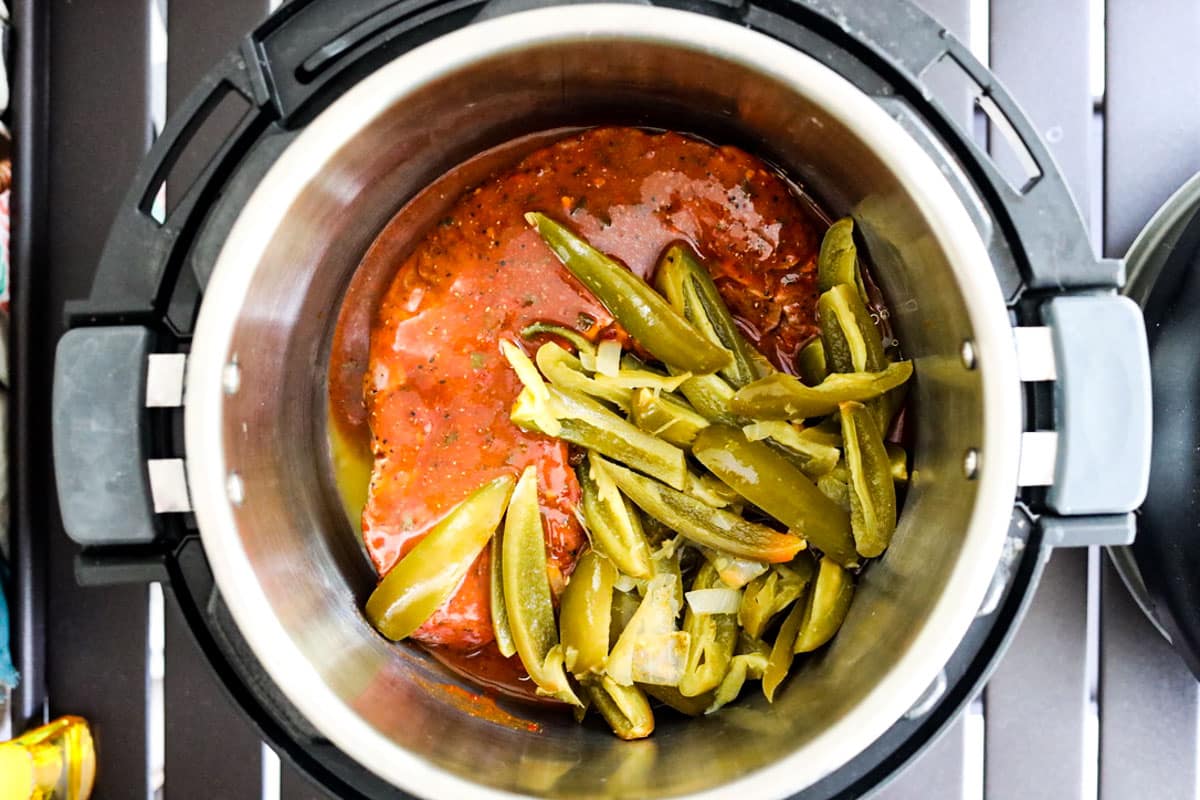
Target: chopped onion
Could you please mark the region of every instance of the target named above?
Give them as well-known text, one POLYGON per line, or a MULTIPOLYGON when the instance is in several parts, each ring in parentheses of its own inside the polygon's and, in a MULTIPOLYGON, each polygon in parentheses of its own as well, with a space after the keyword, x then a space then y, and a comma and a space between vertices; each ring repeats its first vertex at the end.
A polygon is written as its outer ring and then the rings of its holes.
POLYGON ((627 686, 634 684, 633 663, 638 641, 645 637, 677 632, 675 621, 680 609, 675 594, 675 577, 671 575, 658 575, 647 584, 646 593, 630 621, 614 645, 605 662, 605 671, 618 685, 627 686))
POLYGON ((499 344, 503 354, 528 392, 531 401, 529 407, 533 416, 543 433, 550 436, 557 436, 561 430, 561 424, 554 413, 552 401, 549 391, 537 368, 529 357, 516 345, 510 341, 502 339, 499 344))
POLYGON ((627 592, 632 592, 645 582, 639 582, 639 580, 623 573, 619 573, 616 580, 614 581, 613 588, 618 591, 627 592))
POLYGON ((688 654, 690 646, 690 633, 678 631, 673 631, 668 633, 650 634, 638 638, 634 643, 631 673, 634 682, 638 683, 667 686, 678 686, 686 670, 688 654))
POLYGON ((705 548, 701 550, 716 569, 723 583, 733 589, 740 589, 752 580, 767 571, 768 565, 762 562, 731 556, 722 552, 705 548))
POLYGON ((741 592, 735 589, 721 588, 714 588, 710 589, 699 589, 686 592, 686 601, 693 612, 700 615, 713 614, 734 614, 739 610, 741 601, 741 592))
POLYGON ((620 370, 621 344, 617 341, 612 339, 599 342, 595 364, 595 371, 602 375, 610 377, 616 377, 620 370))
POLYGON ((649 370, 629 369, 620 369, 615 375, 604 374, 596 378, 597 382, 616 387, 632 389, 644 388, 670 392, 676 390, 680 385, 693 376, 691 372, 683 372, 673 376, 665 376, 649 370))

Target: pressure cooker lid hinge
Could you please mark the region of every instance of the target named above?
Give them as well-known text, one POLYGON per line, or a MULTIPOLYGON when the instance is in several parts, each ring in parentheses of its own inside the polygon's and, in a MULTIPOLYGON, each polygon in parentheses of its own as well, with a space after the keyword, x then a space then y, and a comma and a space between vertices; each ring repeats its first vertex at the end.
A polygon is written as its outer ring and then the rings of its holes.
POLYGON ((1031 413, 1022 434, 1017 484, 1024 489, 1036 489, 1044 511, 1040 520, 1045 544, 1055 546, 1125 543, 1132 540, 1135 525, 1132 514, 1142 503, 1148 482, 1150 435, 1150 381, 1145 332, 1140 312, 1132 302, 1109 292, 1054 296, 1040 306, 1041 326, 1013 328, 1019 375, 1028 396, 1048 397, 1053 409, 1047 420, 1031 413))
POLYGON ((183 459, 175 448, 170 416, 179 414, 184 395, 185 354, 151 352, 159 341, 151 330, 142 326, 105 326, 74 329, 62 337, 57 348, 52 396, 52 422, 56 483, 65 531, 83 547, 142 546, 160 541, 167 527, 161 515, 191 512, 183 459))

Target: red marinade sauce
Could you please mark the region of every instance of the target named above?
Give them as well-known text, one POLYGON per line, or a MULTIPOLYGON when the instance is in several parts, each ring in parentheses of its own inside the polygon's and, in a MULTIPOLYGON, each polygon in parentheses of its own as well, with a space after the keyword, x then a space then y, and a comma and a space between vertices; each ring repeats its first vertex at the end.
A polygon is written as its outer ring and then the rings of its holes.
MULTIPOLYGON (((564 443, 518 429, 507 416, 521 385, 498 348, 501 338, 521 343, 520 330, 537 321, 585 328, 593 337, 616 327, 605 309, 559 263, 522 218, 525 211, 547 212, 648 280, 666 246, 681 240, 692 246, 708 266, 725 301, 751 341, 779 368, 792 373, 798 349, 816 334, 816 255, 826 222, 775 170, 738 148, 716 146, 685 135, 606 126, 573 133, 533 153, 467 192, 397 267, 373 317, 353 304, 353 287, 338 323, 329 372, 333 421, 351 438, 369 424, 373 470, 362 524, 367 551, 380 574, 385 574, 447 511, 488 479, 538 465, 551 585, 557 597, 587 540, 574 514, 580 491, 564 443)), ((529 695, 517 660, 501 658, 492 643, 488 589, 489 556, 486 548, 451 600, 413 635, 458 669, 469 672, 477 650, 489 685, 509 684, 514 694, 529 695), (512 670, 511 680, 503 680, 504 663, 512 670)), ((371 261, 396 251, 389 237, 400 236, 399 214, 381 233, 359 267, 378 274, 380 265, 371 261)))

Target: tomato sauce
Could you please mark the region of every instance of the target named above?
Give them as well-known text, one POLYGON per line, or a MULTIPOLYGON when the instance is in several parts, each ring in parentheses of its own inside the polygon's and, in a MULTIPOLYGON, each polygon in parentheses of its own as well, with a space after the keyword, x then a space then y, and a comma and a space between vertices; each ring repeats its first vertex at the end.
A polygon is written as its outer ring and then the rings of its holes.
MULTIPOLYGON (((676 134, 612 127, 576 132, 537 151, 464 194, 400 264, 384 264, 396 251, 394 238, 403 235, 400 213, 382 232, 360 266, 376 282, 391 279, 376 308, 362 300, 379 294, 383 285, 352 288, 338 323, 330 369, 331 414, 337 430, 352 441, 369 425, 372 471, 361 522, 367 551, 380 574, 386 573, 448 510, 485 481, 502 474, 516 475, 528 464, 538 465, 551 583, 557 596, 586 540, 574 514, 580 492, 563 443, 518 429, 507 416, 521 385, 498 349, 501 338, 520 342, 519 330, 536 321, 553 322, 599 335, 614 326, 607 312, 558 262, 522 218, 532 209, 553 215, 638 274, 649 279, 660 255, 670 243, 684 240, 705 260, 725 301, 750 339, 776 366, 790 372, 798 349, 816 334, 816 253, 826 224, 813 207, 773 169, 743 151, 676 134)), ((488 595, 488 555, 485 550, 451 601, 413 636, 443 653, 469 654, 492 642, 488 595)))

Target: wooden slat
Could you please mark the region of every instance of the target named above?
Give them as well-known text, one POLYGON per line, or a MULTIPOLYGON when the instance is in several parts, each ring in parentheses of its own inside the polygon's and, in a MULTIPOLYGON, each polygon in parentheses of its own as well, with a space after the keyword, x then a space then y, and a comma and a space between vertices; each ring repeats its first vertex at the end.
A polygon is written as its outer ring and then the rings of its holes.
MULTIPOLYGON (((1024 621, 985 691, 985 797, 1081 799, 1085 784, 1085 723, 1089 689, 1087 683, 1087 551, 1062 549, 1053 554, 1024 621)), ((990 0, 990 66, 1013 95, 1048 145, 1076 200, 1076 205, 1087 210, 1090 188, 1088 141, 1092 104, 1089 76, 1088 0, 990 0)), ((1012 152, 993 141, 993 155, 1001 164, 1012 152)))
MULTIPOLYGON (((1106 9, 1105 180, 1105 252, 1120 257, 1160 204, 1200 167, 1200 105, 1193 101, 1200 89, 1200 60, 1195 53, 1200 33, 1200 6, 1192 0, 1159 0, 1149 6, 1139 0, 1107 0, 1106 9)), ((1197 797, 1200 712, 1200 686, 1136 608, 1109 564, 1104 565, 1101 599, 1100 679, 1100 800, 1137 800, 1153 797, 1193 800, 1197 797)))
POLYGON ((1087 553, 1083 550, 1061 550, 1053 553, 1025 619, 985 690, 985 797, 1060 800, 1083 797, 1084 775, 1085 716, 1088 691, 1086 681, 1086 623, 1087 553))
MULTIPOLYGON (((43 337, 49 353, 60 332, 64 300, 85 297, 110 222, 149 143, 148 74, 148 4, 143 0, 107 0, 103 4, 54 0, 50 7, 51 53, 49 84, 49 260, 40 266, 52 279, 45 284, 47 318, 26 320, 27 332, 43 337)), ((75 584, 73 562, 78 548, 64 535, 55 511, 49 512, 43 534, 48 539, 47 666, 46 675, 51 714, 81 714, 93 722, 101 766, 94 797, 126 799, 146 796, 148 782, 146 737, 147 588, 140 585, 82 589, 75 584)), ((39 501, 52 509, 55 497, 50 476, 45 474, 39 501)), ((50 425, 40 425, 43 451, 49 451, 50 425)), ((50 398, 49 371, 37 394, 50 398)))
POLYGON ((48 287, 54 284, 49 274, 48 195, 49 145, 47 103, 50 44, 48 7, 29 0, 16 0, 12 7, 14 29, 19 31, 12 66, 13 89, 12 126, 14 135, 11 252, 11 319, 9 349, 11 384, 8 463, 10 503, 10 564, 13 579, 9 591, 13 659, 22 679, 11 695, 10 720, 19 731, 40 723, 46 699, 45 662, 46 651, 45 630, 47 535, 55 525, 54 512, 42 498, 50 473, 49 404, 45 402, 48 375, 42 375, 52 359, 53 340, 35 329, 34 321, 49 319, 53 312, 49 304, 48 287))
POLYGON ((285 761, 281 764, 280 783, 280 800, 330 800, 331 796, 313 784, 294 767, 285 761))
POLYGON ((961 717, 942 734, 941 738, 923 752, 918 759, 875 795, 875 800, 949 800, 964 797, 964 771, 963 766, 966 756, 966 725, 961 717))
POLYGON ((249 722, 232 704, 219 687, 214 673, 194 641, 172 592, 165 594, 165 673, 164 677, 165 737, 164 795, 168 799, 202 797, 221 798, 225 800, 256 800, 262 796, 261 776, 262 772, 260 742, 249 722))
POLYGON ((1103 564, 1100 657, 1100 800, 1143 800, 1147 798, 1200 799, 1200 771, 1196 762, 1200 756, 1200 715, 1200 684, 1138 609, 1106 557, 1103 564))
MULTIPOLYGON (((946 105, 952 112, 957 122, 969 133, 973 131, 974 101, 973 93, 967 85, 940 76, 935 72, 926 78, 932 94, 946 105)), ((963 43, 969 43, 970 27, 970 0, 915 0, 916 4, 937 20, 963 43)))
MULTIPOLYGON (((929 747, 887 786, 878 793, 879 800, 958 800, 963 797, 964 782, 965 730, 964 722, 960 718, 943 735, 940 740, 929 747)), ((970 25, 970 0, 916 0, 918 6, 936 19, 963 42, 969 41, 970 25)), ((930 85, 934 96, 956 111, 957 121, 967 131, 972 130, 973 98, 960 84, 935 85, 930 85)))
POLYGON ((1200 169, 1200 69, 1195 51, 1200 37, 1200 4, 1192 0, 1158 0, 1149 4, 1139 0, 1107 0, 1106 7, 1105 178, 1105 251, 1109 256, 1122 256, 1146 222, 1171 193, 1200 169))
MULTIPOLYGON (((166 592, 164 705, 165 717, 165 793, 167 798, 205 796, 239 800, 262 797, 261 743, 248 722, 220 690, 211 669, 194 642, 171 592, 166 592)), ((168 116, 182 102, 205 73, 269 12, 267 0, 174 0, 167 5, 166 21, 168 38, 166 95, 168 116)), ((201 128, 177 163, 167 182, 168 197, 182 193, 186 186, 178 185, 197 173, 220 142, 201 128)))
POLYGON ((1090 194, 1089 157, 1089 132, 1093 103, 1090 84, 1089 0, 990 0, 990 67, 1014 96, 1048 146, 1086 220, 1090 194))

